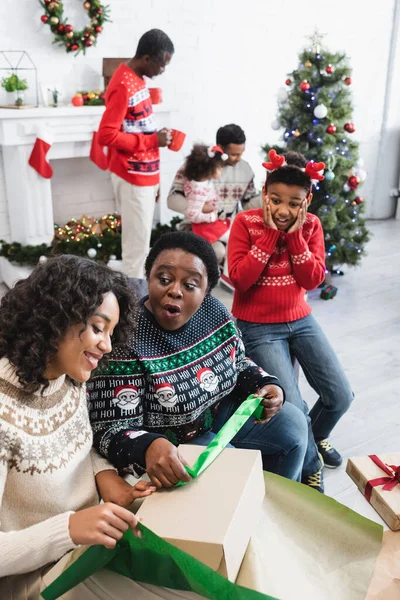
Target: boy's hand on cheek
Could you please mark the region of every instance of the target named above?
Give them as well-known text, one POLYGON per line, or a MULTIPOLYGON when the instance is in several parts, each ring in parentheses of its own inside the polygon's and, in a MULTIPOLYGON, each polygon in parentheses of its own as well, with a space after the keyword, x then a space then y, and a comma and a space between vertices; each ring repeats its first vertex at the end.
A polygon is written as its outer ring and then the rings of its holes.
POLYGON ((277 230, 277 228, 274 222, 272 217, 272 213, 270 203, 270 201, 263 189, 263 216, 265 225, 270 228, 277 230))
POLYGON ((302 203, 299 209, 298 213, 297 218, 293 225, 289 228, 287 232, 290 233, 294 232, 302 228, 303 225, 305 221, 307 213, 307 202, 305 198, 302 203))

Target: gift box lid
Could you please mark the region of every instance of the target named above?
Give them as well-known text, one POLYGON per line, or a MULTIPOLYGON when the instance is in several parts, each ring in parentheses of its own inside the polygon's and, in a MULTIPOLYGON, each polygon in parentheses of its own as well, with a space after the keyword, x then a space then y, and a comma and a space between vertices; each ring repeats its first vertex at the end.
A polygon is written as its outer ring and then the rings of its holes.
MULTIPOLYGON (((225 449, 219 456, 199 477, 182 487, 162 490, 145 499, 136 516, 143 519, 144 525, 169 542, 183 550, 222 574, 233 582, 236 578, 249 541, 260 516, 265 490, 260 451, 254 450, 225 449)), ((183 445, 178 448, 186 460, 191 466, 205 448, 195 445, 183 445)))

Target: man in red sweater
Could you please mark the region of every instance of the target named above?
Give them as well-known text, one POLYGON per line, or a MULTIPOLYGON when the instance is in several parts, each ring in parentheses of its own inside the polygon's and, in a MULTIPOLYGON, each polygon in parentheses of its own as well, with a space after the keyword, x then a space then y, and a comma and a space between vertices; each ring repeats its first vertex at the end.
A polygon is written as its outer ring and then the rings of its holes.
POLYGON ((116 200, 116 206, 122 217, 122 248, 123 270, 129 277, 144 278, 144 262, 149 249, 155 202, 159 191, 160 169, 159 147, 166 147, 171 142, 170 133, 166 128, 156 132, 154 116, 149 91, 145 84, 144 77, 152 78, 163 73, 174 53, 173 43, 163 31, 153 28, 140 38, 135 55, 128 63, 121 64, 113 75, 106 92, 106 109, 99 127, 98 140, 101 145, 108 147, 109 167, 116 200))

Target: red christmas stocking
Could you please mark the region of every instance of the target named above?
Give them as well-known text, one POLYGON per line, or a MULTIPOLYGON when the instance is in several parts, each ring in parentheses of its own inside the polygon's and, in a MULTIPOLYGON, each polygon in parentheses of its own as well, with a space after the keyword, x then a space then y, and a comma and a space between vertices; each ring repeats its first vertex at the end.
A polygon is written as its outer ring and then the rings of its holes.
POLYGON ((98 139, 98 132, 94 132, 93 134, 91 147, 90 154, 90 158, 100 169, 104 170, 108 170, 108 156, 104 152, 104 147, 99 144, 98 139))
POLYGON ((39 133, 28 161, 29 165, 33 168, 43 177, 48 179, 52 177, 53 173, 53 170, 46 157, 47 153, 53 142, 52 136, 50 136, 48 132, 43 131, 39 133))

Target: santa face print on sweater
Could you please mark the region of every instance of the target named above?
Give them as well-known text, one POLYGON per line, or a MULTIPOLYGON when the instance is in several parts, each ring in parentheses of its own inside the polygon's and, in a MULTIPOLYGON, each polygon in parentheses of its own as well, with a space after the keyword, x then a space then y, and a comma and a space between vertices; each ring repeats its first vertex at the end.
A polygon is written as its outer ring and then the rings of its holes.
POLYGON ((219 378, 215 375, 211 369, 207 368, 203 368, 198 371, 196 375, 200 386, 204 391, 212 393, 218 388, 219 382, 219 378))
POLYGON ((178 397, 173 386, 168 383, 161 383, 156 385, 155 384, 154 393, 155 397, 162 406, 166 408, 173 407, 178 401, 178 397))
POLYGON ((124 386, 120 386, 115 389, 114 397, 112 403, 120 408, 122 416, 130 415, 134 413, 136 408, 140 402, 140 398, 137 387, 133 385, 128 385, 124 386))

